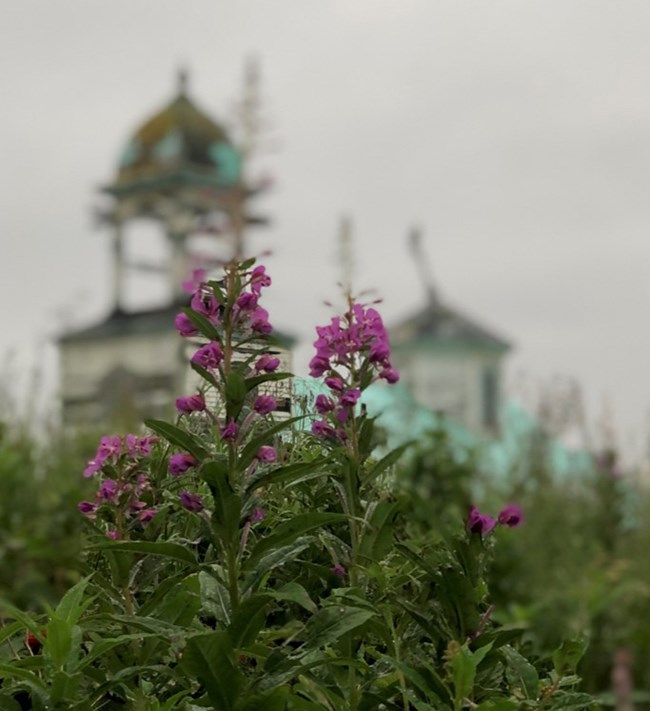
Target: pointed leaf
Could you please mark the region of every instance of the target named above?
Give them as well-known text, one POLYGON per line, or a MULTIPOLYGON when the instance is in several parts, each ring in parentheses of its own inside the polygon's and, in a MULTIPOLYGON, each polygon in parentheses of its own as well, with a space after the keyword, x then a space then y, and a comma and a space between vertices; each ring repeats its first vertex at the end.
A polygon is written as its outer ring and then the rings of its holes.
POLYGON ((241 674, 237 667, 231 642, 227 632, 220 631, 207 634, 194 636, 189 639, 181 661, 181 667, 190 676, 198 678, 205 688, 211 702, 217 711, 230 711, 234 709, 242 682, 241 674))
POLYGON ((284 546, 304 534, 308 532, 332 523, 347 521, 345 514, 321 512, 312 512, 314 513, 298 514, 274 527, 273 532, 259 542, 246 563, 246 567, 250 567, 263 555, 272 549, 284 546))
POLYGON ((163 437, 169 442, 190 453, 198 459, 203 459, 206 455, 206 451, 196 438, 180 428, 165 421, 152 419, 147 419, 144 423, 147 427, 163 437))
POLYGON ((194 554, 182 545, 174 543, 161 541, 115 541, 107 540, 92 545, 91 548, 98 548, 160 556, 192 565, 196 567, 196 559, 194 554))

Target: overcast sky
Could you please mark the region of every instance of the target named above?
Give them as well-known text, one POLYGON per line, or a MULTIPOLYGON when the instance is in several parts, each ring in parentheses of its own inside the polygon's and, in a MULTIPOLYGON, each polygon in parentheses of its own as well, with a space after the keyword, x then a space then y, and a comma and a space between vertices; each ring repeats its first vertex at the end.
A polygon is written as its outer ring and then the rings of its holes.
POLYGON ((639 451, 645 443, 650 407, 650 331, 647 317, 650 292, 650 4, 645 0, 508 0, 128 0, 23 0, 4 4, 0 26, 0 299, 3 306, 0 352, 18 349, 18 371, 43 353, 53 373, 52 337, 65 321, 79 326, 102 317, 109 305, 109 235, 92 224, 98 186, 111 181, 122 146, 140 123, 174 97, 176 68, 188 66, 195 102, 228 123, 241 88, 244 59, 253 52, 261 59, 270 151, 257 158, 256 170, 273 175, 277 186, 263 206, 274 218, 273 228, 253 236, 257 248, 275 252, 266 262, 276 283, 267 300, 275 323, 310 340, 313 325, 329 317, 322 301, 336 298, 338 220, 343 213, 353 216, 358 288, 374 287, 385 300, 383 311, 390 324, 421 304, 424 294, 406 247, 406 231, 414 222, 422 226, 441 296, 516 344, 509 361, 509 383, 523 370, 533 382, 558 374, 578 377, 585 390, 591 417, 597 418, 608 400, 624 448, 639 451))

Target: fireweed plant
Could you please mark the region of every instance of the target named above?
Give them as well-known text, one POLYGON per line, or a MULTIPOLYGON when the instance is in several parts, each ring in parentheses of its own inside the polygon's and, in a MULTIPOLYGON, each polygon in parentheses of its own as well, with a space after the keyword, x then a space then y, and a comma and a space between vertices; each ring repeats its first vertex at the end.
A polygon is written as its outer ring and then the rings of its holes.
POLYGON ((196 272, 192 281, 190 306, 179 313, 174 324, 191 352, 188 365, 197 375, 198 390, 178 395, 175 422, 147 420, 148 433, 104 436, 83 475, 97 482, 96 497, 78 504, 88 526, 87 575, 52 609, 31 616, 6 603, 0 635, 0 709, 105 709, 255 711, 398 711, 514 711, 518 709, 578 709, 590 705, 591 698, 574 690, 582 642, 565 642, 549 660, 528 661, 518 648, 519 631, 495 624, 484 574, 497 538, 522 521, 520 508, 508 504, 495 519, 473 508, 449 538, 435 536, 411 515, 414 499, 394 485, 393 468, 407 446, 377 458, 375 423, 362 406, 363 391, 376 381, 397 382, 380 313, 349 298, 344 314, 318 330, 310 372, 325 388, 306 417, 282 418, 272 393, 272 382, 291 377, 282 371, 268 313, 259 303, 271 281, 264 267, 251 260, 227 266, 218 281, 196 272))

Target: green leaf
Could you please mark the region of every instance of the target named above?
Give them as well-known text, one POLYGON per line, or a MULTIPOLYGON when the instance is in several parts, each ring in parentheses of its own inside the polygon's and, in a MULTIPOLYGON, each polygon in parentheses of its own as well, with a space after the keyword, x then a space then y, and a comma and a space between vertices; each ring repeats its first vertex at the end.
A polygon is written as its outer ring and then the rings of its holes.
POLYGON ((188 675, 198 678, 205 688, 208 696, 216 711, 232 711, 235 706, 243 680, 236 664, 233 650, 229 635, 225 632, 219 631, 212 633, 194 636, 189 639, 181 660, 181 667, 188 675))
POLYGON ((453 658, 451 664, 455 695, 455 709, 460 710, 463 706, 466 698, 471 698, 477 669, 478 665, 491 649, 491 644, 483 647, 472 653, 465 643, 453 658))
POLYGON ((57 606, 55 613, 57 617, 72 624, 76 624, 84 611, 93 600, 89 599, 83 602, 84 593, 90 578, 90 576, 80 580, 69 590, 64 595, 57 606))
POLYGON ((221 343, 221 338, 218 330, 204 315, 199 313, 188 307, 184 307, 180 310, 186 314, 193 325, 209 340, 221 343))
POLYGON ((199 572, 200 593, 203 610, 208 614, 213 616, 220 624, 225 626, 230 623, 231 614, 231 610, 229 594, 227 588, 212 575, 204 571, 199 572))
POLYGON ((281 687, 272 690, 268 693, 258 694, 249 697, 241 704, 237 706, 237 711, 259 711, 262 709, 265 711, 284 711, 290 693, 288 687, 281 687))
POLYGON ((340 605, 334 605, 321 608, 307 623, 304 642, 290 657, 295 659, 304 657, 308 653, 334 643, 345 634, 364 624, 376 614, 371 610, 340 605))
POLYGON ((213 386, 216 390, 220 392, 220 383, 210 371, 200 365, 196 363, 190 362, 190 367, 203 379, 213 386))
POLYGON ((179 544, 161 541, 115 541, 107 540, 92 545, 91 548, 109 549, 115 551, 132 552, 159 556, 196 566, 197 562, 194 554, 186 548, 179 544))
POLYGON ((22 707, 8 694, 0 693, 0 708, 4 711, 21 711, 22 707))
POLYGON ((570 640, 566 640, 553 652, 552 659, 555 671, 560 675, 571 674, 575 672, 579 663, 587 649, 588 643, 585 637, 580 637, 570 640))
POLYGON ((71 651, 72 639, 72 625, 67 621, 54 616, 48 624, 46 630, 47 634, 44 643, 44 653, 48 654, 57 668, 62 669, 71 651))
POLYGON ((245 446, 240 455, 239 460, 239 465, 242 470, 249 466, 262 445, 266 444, 274 435, 288 428, 296 422, 305 418, 301 416, 283 420, 274 424, 273 426, 267 428, 259 435, 253 439, 245 446))
POLYGON ((265 618, 264 611, 267 605, 271 603, 273 598, 269 595, 265 593, 260 593, 252 596, 244 600, 236 611, 228 628, 228 633, 234 647, 243 647, 253 642, 263 624, 264 626, 265 618))
POLYGON ((261 540, 253 550, 250 557, 246 563, 246 567, 250 567, 266 553, 272 549, 284 546, 306 533, 332 523, 347 521, 345 514, 321 512, 312 513, 298 514, 274 527, 273 532, 261 540))
POLYGON ((249 392, 260 385, 266 382, 270 382, 284 380, 292 377, 292 374, 287 372, 275 372, 273 373, 267 373, 245 378, 245 384, 246 392, 249 392))
POLYGON ((287 484, 292 483, 303 477, 308 478, 313 478, 328 475, 329 471, 320 471, 318 470, 328 462, 324 458, 311 461, 294 463, 284 466, 276 468, 270 471, 263 471, 257 476, 253 475, 245 482, 247 491, 251 491, 260 487, 272 484, 287 484))
POLYGON ((596 699, 587 693, 557 691, 548 698, 549 703, 546 707, 551 711, 559 709, 563 711, 577 711, 580 709, 588 708, 596 703, 596 699))
POLYGON ((529 662, 510 646, 504 646, 499 650, 505 659, 507 666, 506 671, 506 675, 510 683, 520 689, 527 699, 536 700, 538 697, 539 678, 536 670, 529 662))
POLYGON ((293 560, 306 548, 310 545, 312 539, 308 537, 303 537, 286 546, 279 548, 264 556, 255 566, 246 579, 243 587, 244 591, 255 588, 269 571, 273 569, 284 565, 293 560))
POLYGON ((387 501, 381 501, 372 506, 370 516, 363 530, 359 546, 359 554, 368 560, 380 561, 389 551, 393 546, 393 537, 392 524, 402 504, 398 501, 391 502, 387 501))
POLYGON ((241 517, 241 499, 234 491, 228 479, 228 466, 226 461, 219 459, 207 463, 200 469, 200 474, 212 491, 214 502, 214 509, 212 519, 216 529, 223 542, 227 545, 237 533, 241 517))
POLYGON ((147 419, 144 423, 147 427, 161 436, 171 443, 190 453, 200 460, 204 458, 207 453, 197 439, 182 429, 165 421, 152 419, 147 419))
POLYGON ((385 471, 396 463, 405 451, 415 443, 415 441, 411 440, 393 450, 386 455, 378 462, 371 469, 363 478, 363 486, 366 487, 380 476, 385 471))
POLYGON ((317 612, 317 607, 304 587, 298 583, 294 582, 289 582, 277 591, 267 593, 278 600, 294 602, 313 614, 317 612))
POLYGON ((244 404, 247 392, 243 375, 237 369, 233 369, 229 374, 225 383, 226 409, 226 420, 235 420, 241 411, 244 404))

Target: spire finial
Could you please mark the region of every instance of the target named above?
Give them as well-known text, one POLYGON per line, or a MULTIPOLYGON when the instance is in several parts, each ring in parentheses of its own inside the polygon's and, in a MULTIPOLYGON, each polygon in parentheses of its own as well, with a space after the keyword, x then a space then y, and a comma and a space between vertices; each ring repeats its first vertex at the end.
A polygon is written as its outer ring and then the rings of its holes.
POLYGON ((422 230, 416 226, 410 230, 409 239, 411 252, 414 259, 427 295, 429 306, 434 312, 438 308, 440 303, 437 291, 435 285, 432 271, 423 249, 422 244, 422 230))
POLYGON ((180 66, 177 73, 178 93, 181 95, 186 95, 189 83, 189 73, 186 67, 180 66))

